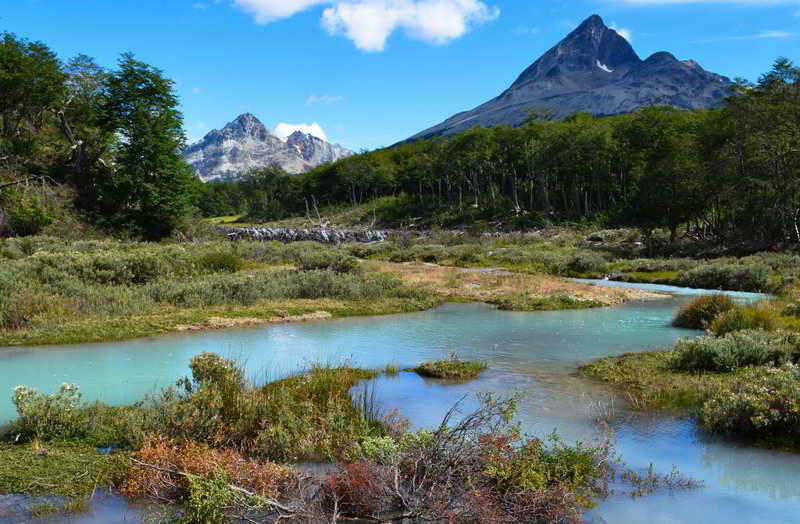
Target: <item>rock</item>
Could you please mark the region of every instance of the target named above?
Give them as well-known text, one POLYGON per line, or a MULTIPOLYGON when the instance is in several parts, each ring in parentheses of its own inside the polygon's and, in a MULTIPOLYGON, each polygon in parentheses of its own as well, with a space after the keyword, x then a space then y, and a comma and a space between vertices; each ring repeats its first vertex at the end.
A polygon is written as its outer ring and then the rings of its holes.
POLYGON ((593 15, 524 71, 511 86, 497 97, 472 110, 457 114, 449 119, 410 138, 414 140, 453 135, 477 126, 489 127, 502 124, 518 126, 528 119, 530 111, 545 111, 548 119, 563 119, 578 112, 586 112, 599 117, 631 112, 646 106, 665 105, 683 109, 694 109, 719 106, 729 94, 732 82, 726 77, 705 71, 693 60, 680 61, 668 52, 656 53, 644 61, 640 59, 629 43, 614 30, 607 27, 599 16, 593 15))
POLYGON ((275 228, 265 227, 244 227, 240 228, 226 227, 219 227, 231 240, 245 239, 263 241, 279 241, 283 242, 314 241, 326 244, 357 243, 373 243, 386 241, 387 235, 386 231, 374 230, 330 229, 275 228))

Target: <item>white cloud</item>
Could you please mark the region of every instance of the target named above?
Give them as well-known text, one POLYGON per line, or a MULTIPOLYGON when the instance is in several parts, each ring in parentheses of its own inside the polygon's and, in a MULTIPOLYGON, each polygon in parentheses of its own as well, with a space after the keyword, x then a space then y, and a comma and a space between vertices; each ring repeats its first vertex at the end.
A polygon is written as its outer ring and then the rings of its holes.
POLYGON ((693 41, 692 43, 710 43, 728 41, 759 40, 762 39, 786 39, 800 37, 800 33, 796 32, 775 30, 764 30, 759 33, 747 35, 712 38, 693 41))
POLYGON ((195 87, 191 89, 191 92, 194 94, 198 94, 202 92, 202 89, 198 87, 195 87))
POLYGON ((328 0, 234 0, 234 4, 253 14, 257 23, 264 24, 278 19, 287 18, 295 14, 315 6, 329 3, 328 0))
POLYGON ((632 42, 633 38, 633 31, 629 29, 619 27, 614 21, 610 26, 611 29, 615 31, 629 42, 632 42))
POLYGON ((641 6, 655 5, 688 4, 713 3, 720 4, 730 4, 749 5, 759 7, 771 6, 790 3, 795 3, 796 0, 616 0, 617 3, 622 3, 632 5, 643 5, 641 6))
POLYGON ((321 104, 326 105, 340 102, 344 101, 344 97, 340 96, 324 95, 312 95, 314 94, 308 96, 305 102, 305 105, 309 106, 317 104, 321 104))
POLYGON ((274 134, 281 139, 284 140, 289 136, 296 131, 298 131, 315 136, 325 141, 328 141, 327 135, 318 123, 307 124, 303 123, 299 124, 291 124, 280 122, 275 128, 274 134))
POLYGON ((499 16, 499 8, 487 6, 482 0, 234 0, 234 4, 253 14, 257 23, 266 23, 293 15, 319 5, 327 5, 322 15, 321 24, 329 34, 346 36, 360 49, 366 51, 383 51, 386 41, 394 31, 402 29, 409 37, 439 45, 445 44, 464 35, 471 27, 493 20, 499 16))

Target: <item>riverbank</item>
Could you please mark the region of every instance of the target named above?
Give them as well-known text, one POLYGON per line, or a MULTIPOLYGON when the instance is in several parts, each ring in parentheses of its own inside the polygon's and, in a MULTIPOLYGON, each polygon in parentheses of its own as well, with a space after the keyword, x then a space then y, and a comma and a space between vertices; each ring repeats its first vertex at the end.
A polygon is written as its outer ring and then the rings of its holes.
POLYGON ((719 337, 709 336, 681 340, 670 350, 640 353, 604 358, 582 367, 578 373, 610 384, 622 393, 634 409, 647 411, 664 410, 690 416, 710 432, 735 440, 766 448, 800 451, 800 392, 797 386, 800 381, 800 334, 785 331, 739 330, 719 337))
MULTIPOLYGON (((517 400, 482 396, 478 409, 461 411, 455 406, 436 429, 410 432, 407 421, 393 414, 382 417, 368 394, 350 396, 355 383, 376 377, 376 372, 351 368, 312 367, 308 372, 261 385, 244 380, 244 371, 231 361, 206 352, 191 359, 192 376, 134 406, 114 408, 97 403, 82 404, 75 386, 62 386, 54 396, 19 387, 14 394, 20 416, 3 438, 15 444, 0 444, 0 456, 8 467, 0 467, 0 492, 57 495, 69 503, 39 505, 29 510, 32 515, 55 515, 82 510, 96 489, 112 485, 128 497, 181 504, 165 509, 185 523, 209 524, 227 522, 243 517, 260 521, 334 522, 340 519, 393 520, 447 520, 453 523, 559 521, 576 523, 593 498, 605 496, 611 473, 609 445, 566 444, 560 441, 521 437, 512 422, 517 400), (290 465, 299 460, 332 460, 338 463, 324 478, 304 474, 290 465), (97 446, 113 446, 110 452, 99 452, 97 446)), ((672 482, 674 478, 651 477, 658 482, 672 482)))
POLYGON ((380 246, 357 246, 327 247, 317 243, 238 242, 214 241, 185 244, 157 244, 109 241, 69 242, 46 237, 4 240, 0 249, 4 261, 0 269, 0 346, 67 344, 121 340, 175 332, 209 330, 362 315, 380 315, 420 311, 449 300, 491 303, 508 310, 536 310, 577 309, 617 304, 627 300, 646 297, 645 293, 629 290, 598 288, 547 275, 478 268, 474 270, 421 263, 363 262, 354 256, 380 246))

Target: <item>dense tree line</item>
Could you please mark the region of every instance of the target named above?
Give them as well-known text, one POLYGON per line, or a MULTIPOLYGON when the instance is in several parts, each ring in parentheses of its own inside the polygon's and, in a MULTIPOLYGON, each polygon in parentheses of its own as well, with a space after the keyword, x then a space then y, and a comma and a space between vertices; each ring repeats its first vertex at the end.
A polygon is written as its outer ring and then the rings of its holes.
POLYGON ((476 128, 451 138, 410 143, 359 155, 315 170, 304 176, 285 175, 274 167, 252 175, 239 184, 223 184, 207 186, 208 202, 220 201, 205 210, 212 215, 221 210, 240 212, 248 210, 252 216, 268 219, 306 213, 311 205, 359 205, 383 196, 394 196, 378 206, 377 213, 387 222, 399 224, 420 216, 443 225, 461 225, 476 219, 498 219, 512 227, 534 226, 546 221, 576 221, 586 218, 646 228, 664 227, 674 236, 687 229, 694 235, 721 240, 745 240, 800 243, 800 72, 789 60, 781 59, 754 86, 740 81, 723 109, 689 112, 663 107, 647 108, 631 114, 602 119, 580 113, 560 123, 533 119, 521 127, 476 128))
POLYGON ((549 222, 592 220, 615 224, 668 229, 674 239, 681 232, 717 240, 800 243, 800 70, 783 58, 754 84, 739 82, 723 109, 689 112, 663 107, 646 108, 635 113, 602 119, 579 113, 560 123, 534 119, 519 127, 476 128, 450 138, 407 143, 351 157, 298 177, 273 166, 251 174, 238 183, 200 184, 179 154, 185 141, 173 83, 157 69, 123 53, 115 70, 107 70, 83 54, 64 63, 45 45, 5 33, 0 36, 0 204, 0 233, 33 234, 49 221, 46 191, 20 192, 16 183, 33 179, 69 189, 73 206, 94 226, 131 236, 155 239, 165 236, 195 207, 205 216, 246 214, 259 220, 309 214, 326 205, 354 206, 374 202, 375 216, 386 224, 460 226, 476 220, 498 220, 509 228, 526 228, 549 222))
POLYGON ((184 142, 182 120, 172 82, 157 69, 137 60, 130 54, 122 54, 116 70, 107 70, 82 54, 64 64, 44 43, 28 41, 6 32, 0 37, 0 206, 0 234, 5 229, 17 234, 34 233, 52 219, 42 196, 46 191, 23 192, 16 189, 32 180, 71 188, 75 207, 91 222, 100 228, 136 237, 159 238, 168 234, 188 209, 198 184, 180 155, 184 142))

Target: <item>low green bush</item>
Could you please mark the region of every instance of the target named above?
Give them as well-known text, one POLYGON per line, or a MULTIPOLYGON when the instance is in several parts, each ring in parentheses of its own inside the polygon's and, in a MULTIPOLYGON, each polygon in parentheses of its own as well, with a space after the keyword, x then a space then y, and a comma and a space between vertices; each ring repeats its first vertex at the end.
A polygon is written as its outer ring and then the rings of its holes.
POLYGON ((296 262, 298 269, 305 271, 322 270, 328 270, 337 273, 358 273, 360 270, 360 264, 356 258, 338 251, 320 250, 309 252, 301 252, 296 255, 296 262))
POLYGON ((38 390, 18 385, 13 392, 12 401, 16 408, 19 418, 13 423, 13 431, 27 440, 33 438, 45 440, 56 439, 68 439, 84 435, 85 429, 84 418, 79 410, 81 396, 76 385, 64 383, 60 386, 57 392, 51 395, 41 394, 38 390))
POLYGON ((794 302, 787 304, 784 308, 782 312, 783 315, 793 317, 800 317, 800 302, 794 302))
POLYGON ((197 262, 200 267, 211 272, 218 272, 222 271, 231 272, 236 272, 242 270, 246 263, 236 254, 229 251, 218 251, 205 254, 199 258, 197 262))
POLYGON ((710 330, 715 336, 720 336, 737 331, 748 330, 763 330, 770 331, 775 329, 777 325, 777 313, 765 306, 754 305, 750 306, 737 306, 727 311, 722 313, 711 323, 710 330))
POLYGON ((724 262, 715 262, 699 266, 684 272, 679 276, 677 284, 681 286, 706 289, 717 289, 758 292, 763 292, 769 289, 770 268, 766 264, 757 262, 748 264, 740 264, 724 262))
POLYGON ((698 297, 683 305, 679 310, 672 322, 673 326, 682 328, 703 330, 708 329, 712 322, 721 314, 734 308, 734 303, 730 296, 722 294, 712 294, 698 297))
POLYGON ((747 438, 794 447, 800 446, 800 369, 795 365, 788 364, 780 368, 752 369, 747 371, 728 389, 715 393, 704 405, 702 411, 702 420, 710 429, 723 434, 747 438))
POLYGON ((675 345, 670 364, 673 370, 693 372, 730 372, 743 367, 770 365, 778 366, 788 362, 797 362, 800 358, 800 334, 788 332, 768 332, 757 330, 732 332, 721 337, 712 337, 708 336, 681 340, 675 345))
POLYGON ((566 270, 568 274, 574 275, 597 274, 604 274, 608 269, 608 265, 605 259, 601 256, 595 253, 589 252, 579 252, 570 258, 566 265, 566 270))

